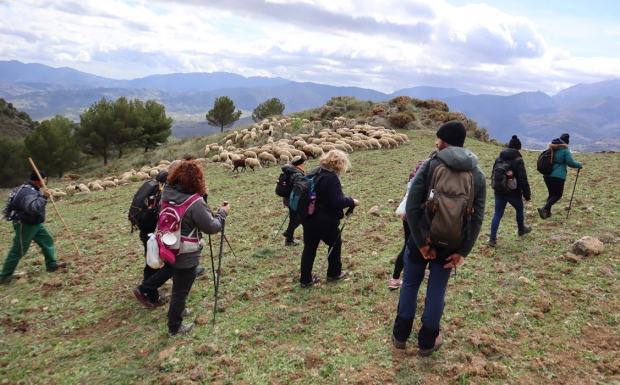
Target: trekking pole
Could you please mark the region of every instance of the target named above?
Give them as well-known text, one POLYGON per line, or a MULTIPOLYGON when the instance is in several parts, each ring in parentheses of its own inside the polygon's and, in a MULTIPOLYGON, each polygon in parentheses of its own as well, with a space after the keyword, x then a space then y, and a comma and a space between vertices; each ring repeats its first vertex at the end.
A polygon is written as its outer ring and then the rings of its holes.
POLYGON ((221 239, 219 255, 218 261, 217 276, 217 280, 215 286, 215 293, 214 295, 215 297, 213 315, 213 327, 215 327, 216 318, 217 304, 218 300, 219 286, 221 267, 221 263, 223 254, 224 234, 225 222, 222 222, 221 239))
POLYGON ((228 240, 228 239, 224 234, 224 238, 228 246, 233 254, 233 255, 236 259, 237 257, 228 240))
POLYGON ((274 238, 273 241, 275 241, 288 217, 290 213, 290 209, 289 211, 286 215, 274 238))
POLYGON ((574 186, 573 191, 571 195, 571 197, 568 210, 566 219, 568 219, 571 207, 574 194, 578 178, 581 168, 579 168, 577 174, 574 186))
MULTIPOLYGON (((79 257, 83 257, 82 256, 76 243, 68 227, 62 217, 56 205, 52 195, 50 195, 49 199, 50 199, 53 205, 55 210, 64 226, 70 236, 71 239, 75 247, 79 257)), ((29 157, 28 159, 39 179, 42 183, 44 189, 48 189, 47 188, 44 181, 39 172, 32 159, 29 157)))
POLYGON ((345 215, 346 215, 345 221, 343 225, 340 229, 337 237, 334 243, 330 247, 328 251, 327 257, 326 257, 321 266, 319 273, 319 275, 314 277, 313 282, 318 282, 320 279, 320 275, 321 277, 325 266, 332 251, 333 251, 334 245, 341 237, 342 232, 347 223, 347 222, 349 218, 353 212, 355 206, 351 206, 347 211, 345 215))
POLYGON ((212 247, 211 234, 208 234, 209 240, 210 253, 212 265, 212 269, 213 277, 214 288, 215 288, 216 282, 215 273, 215 269, 213 255, 212 247))

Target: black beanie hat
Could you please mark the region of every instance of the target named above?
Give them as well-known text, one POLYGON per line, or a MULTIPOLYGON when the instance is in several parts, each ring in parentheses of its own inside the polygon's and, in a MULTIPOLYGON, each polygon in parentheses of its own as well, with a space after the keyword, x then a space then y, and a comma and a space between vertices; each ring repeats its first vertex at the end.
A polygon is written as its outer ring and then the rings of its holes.
MULTIPOLYGON (((38 175, 37 175, 36 171, 32 171, 30 175, 29 180, 34 181, 39 181, 38 175)), ((42 170, 38 170, 40 175, 41 175, 41 178, 46 178, 47 176, 47 174, 42 170)))
POLYGON ((437 137, 447 143, 454 146, 463 147, 466 136, 466 129, 464 125, 458 121, 454 120, 445 123, 439 128, 436 134, 437 137))
POLYGON ((567 133, 563 133, 559 138, 566 144, 568 145, 569 143, 570 135, 567 133))
POLYGON ((513 135, 510 141, 509 140, 508 148, 510 148, 520 150, 522 147, 521 141, 518 139, 517 135, 513 135))

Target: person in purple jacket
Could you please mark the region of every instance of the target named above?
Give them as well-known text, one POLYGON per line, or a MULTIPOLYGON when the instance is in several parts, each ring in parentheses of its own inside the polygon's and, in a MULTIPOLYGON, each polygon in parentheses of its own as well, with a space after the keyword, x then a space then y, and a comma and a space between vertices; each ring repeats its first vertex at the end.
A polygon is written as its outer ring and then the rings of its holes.
POLYGON ((339 150, 330 150, 319 159, 319 167, 311 171, 309 175, 320 173, 326 173, 327 175, 322 176, 315 186, 316 200, 314 213, 301 220, 304 232, 304 247, 301 259, 301 265, 300 288, 308 288, 318 282, 318 277, 315 281, 312 276, 312 270, 318 246, 321 241, 333 248, 328 258, 327 281, 333 281, 340 280, 350 273, 346 270, 342 270, 341 255, 341 239, 339 235, 340 220, 344 217, 343 209, 359 205, 359 201, 344 195, 340 181, 339 176, 347 171, 351 164, 346 153, 339 150))

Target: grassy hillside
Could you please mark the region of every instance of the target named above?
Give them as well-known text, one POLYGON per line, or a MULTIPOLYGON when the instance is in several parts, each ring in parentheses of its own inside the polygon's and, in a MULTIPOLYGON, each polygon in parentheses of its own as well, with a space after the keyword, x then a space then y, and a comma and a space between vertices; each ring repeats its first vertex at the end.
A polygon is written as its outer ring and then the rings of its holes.
MULTIPOLYGON (((39 248, 34 245, 17 268, 25 277, 0 289, 0 324, 3 330, 0 353, 0 377, 4 383, 107 384, 195 383, 284 384, 352 383, 357 384, 505 383, 518 384, 547 383, 620 383, 620 361, 618 252, 618 179, 608 171, 620 168, 620 153, 575 155, 588 163, 580 174, 569 219, 562 207, 568 204, 576 172, 570 172, 565 195, 548 221, 540 221, 536 209, 546 197, 545 185, 535 170, 536 152, 523 152, 533 191, 533 203, 526 205, 526 223, 533 225, 533 233, 519 239, 512 209, 508 209, 500 227, 497 249, 486 247, 494 205, 492 193, 488 192, 485 222, 476 247, 449 285, 443 322, 444 346, 430 358, 417 357, 414 342, 405 352, 392 350, 389 340, 399 292, 389 292, 386 284, 403 241, 401 219, 392 215, 404 193, 410 170, 433 149, 434 132, 406 131, 412 142, 396 149, 355 152, 350 157, 354 168, 341 178, 345 193, 361 200, 343 233, 343 266, 353 274, 342 283, 322 283, 309 291, 297 288, 301 248, 285 248, 283 236, 272 240, 286 212, 273 190, 280 168, 273 167, 237 175, 210 163, 205 168, 212 206, 228 199, 232 209, 225 230, 235 254, 225 245, 216 326, 211 327, 214 287, 210 272, 196 281, 187 302, 198 325, 191 334, 172 339, 167 337, 166 306, 151 311, 141 306, 129 291, 140 282, 144 261, 138 236, 129 232, 126 210, 139 184, 72 198, 56 203, 82 254, 81 258, 50 203, 47 226, 54 235, 59 259, 72 263, 65 273, 46 273, 39 248), (575 263, 564 258, 574 241, 589 234, 605 241, 605 253, 575 263), (380 208, 378 216, 365 213, 377 204, 380 208)), ((476 153, 488 178, 499 147, 468 139, 465 144, 476 153)), ((10 224, 0 225, 0 255, 6 256, 13 234, 10 224)), ((167 159, 186 154, 190 142, 180 142, 168 148, 167 159)), ((315 266, 317 272, 328 248, 321 245, 315 266)), ((202 265, 211 269, 209 249, 204 250, 202 265)), ((221 238, 213 236, 213 248, 216 258, 221 238)), ((65 183, 53 182, 51 187, 63 187, 65 183)), ((309 160, 308 170, 318 164, 309 160)), ((421 326, 418 315, 413 328, 421 326)), ((424 304, 421 294, 419 312, 424 304)))
POLYGON ((0 98, 0 137, 7 137, 13 140, 20 139, 24 137, 34 129, 34 123, 26 112, 18 111, 11 103, 7 103, 4 99, 0 98))

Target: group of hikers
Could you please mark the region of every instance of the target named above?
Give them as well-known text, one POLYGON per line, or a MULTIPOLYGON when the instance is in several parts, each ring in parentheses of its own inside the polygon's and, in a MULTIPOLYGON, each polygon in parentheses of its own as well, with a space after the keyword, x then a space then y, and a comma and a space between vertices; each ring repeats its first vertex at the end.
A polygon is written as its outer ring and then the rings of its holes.
MULTIPOLYGON (((388 283, 390 289, 401 289, 391 338, 394 348, 404 349, 412 331, 417 307, 418 292, 423 281, 428 278, 425 304, 418 336, 418 355, 429 356, 443 344, 440 326, 448 280, 472 250, 483 223, 486 195, 486 176, 478 164, 478 157, 464 146, 467 128, 459 121, 451 121, 442 125, 436 133, 435 149, 411 172, 404 204, 403 226, 405 243, 396 260, 394 272, 388 283)), ((174 336, 192 331, 195 323, 182 323, 190 314, 186 302, 194 281, 205 269, 199 266, 203 246, 202 235, 222 233, 231 206, 225 201, 214 214, 207 202, 208 192, 201 163, 190 158, 172 162, 168 168, 156 177, 157 202, 145 201, 146 209, 156 208, 155 223, 138 227, 147 260, 140 285, 131 290, 141 304, 149 308, 161 306, 169 297, 168 334, 174 336), (149 262, 149 242, 156 240, 163 263, 154 268, 149 262), (164 234, 163 228, 172 207, 178 221, 175 228, 164 234), (172 291, 170 295, 160 294, 158 289, 172 278, 172 291), (172 260, 167 257, 173 250, 172 260)), ((296 157, 282 167, 282 175, 287 191, 281 195, 289 211, 289 226, 283 233, 286 246, 298 246, 293 234, 300 224, 303 228, 303 247, 300 266, 299 288, 308 289, 320 281, 320 275, 311 275, 320 241, 329 246, 326 257, 328 281, 338 281, 350 275, 341 262, 341 222, 348 207, 347 218, 359 201, 345 195, 339 179, 351 166, 347 153, 333 149, 320 158, 318 167, 305 174, 304 158, 296 157), (307 205, 299 203, 300 195, 309 195, 307 205)), ((14 189, 3 213, 12 222, 15 233, 13 243, 0 274, 0 283, 5 284, 16 278, 13 274, 21 257, 26 254, 32 240, 42 248, 47 270, 51 272, 67 267, 67 262, 59 263, 56 259, 52 237, 43 224, 45 220, 45 209, 51 190, 43 188, 48 177, 40 170, 41 180, 34 171, 30 176, 30 181, 14 189)), ((524 224, 524 201, 530 201, 531 194, 519 140, 515 134, 494 163, 492 179, 494 185, 495 209, 488 246, 496 247, 498 230, 507 203, 515 208, 518 235, 523 236, 533 229, 524 224)), ((563 134, 551 142, 553 172, 543 177, 549 192, 545 205, 537 209, 541 218, 549 219, 553 205, 562 197, 568 167, 581 168, 584 164, 574 161, 568 148, 569 134, 563 134)))

